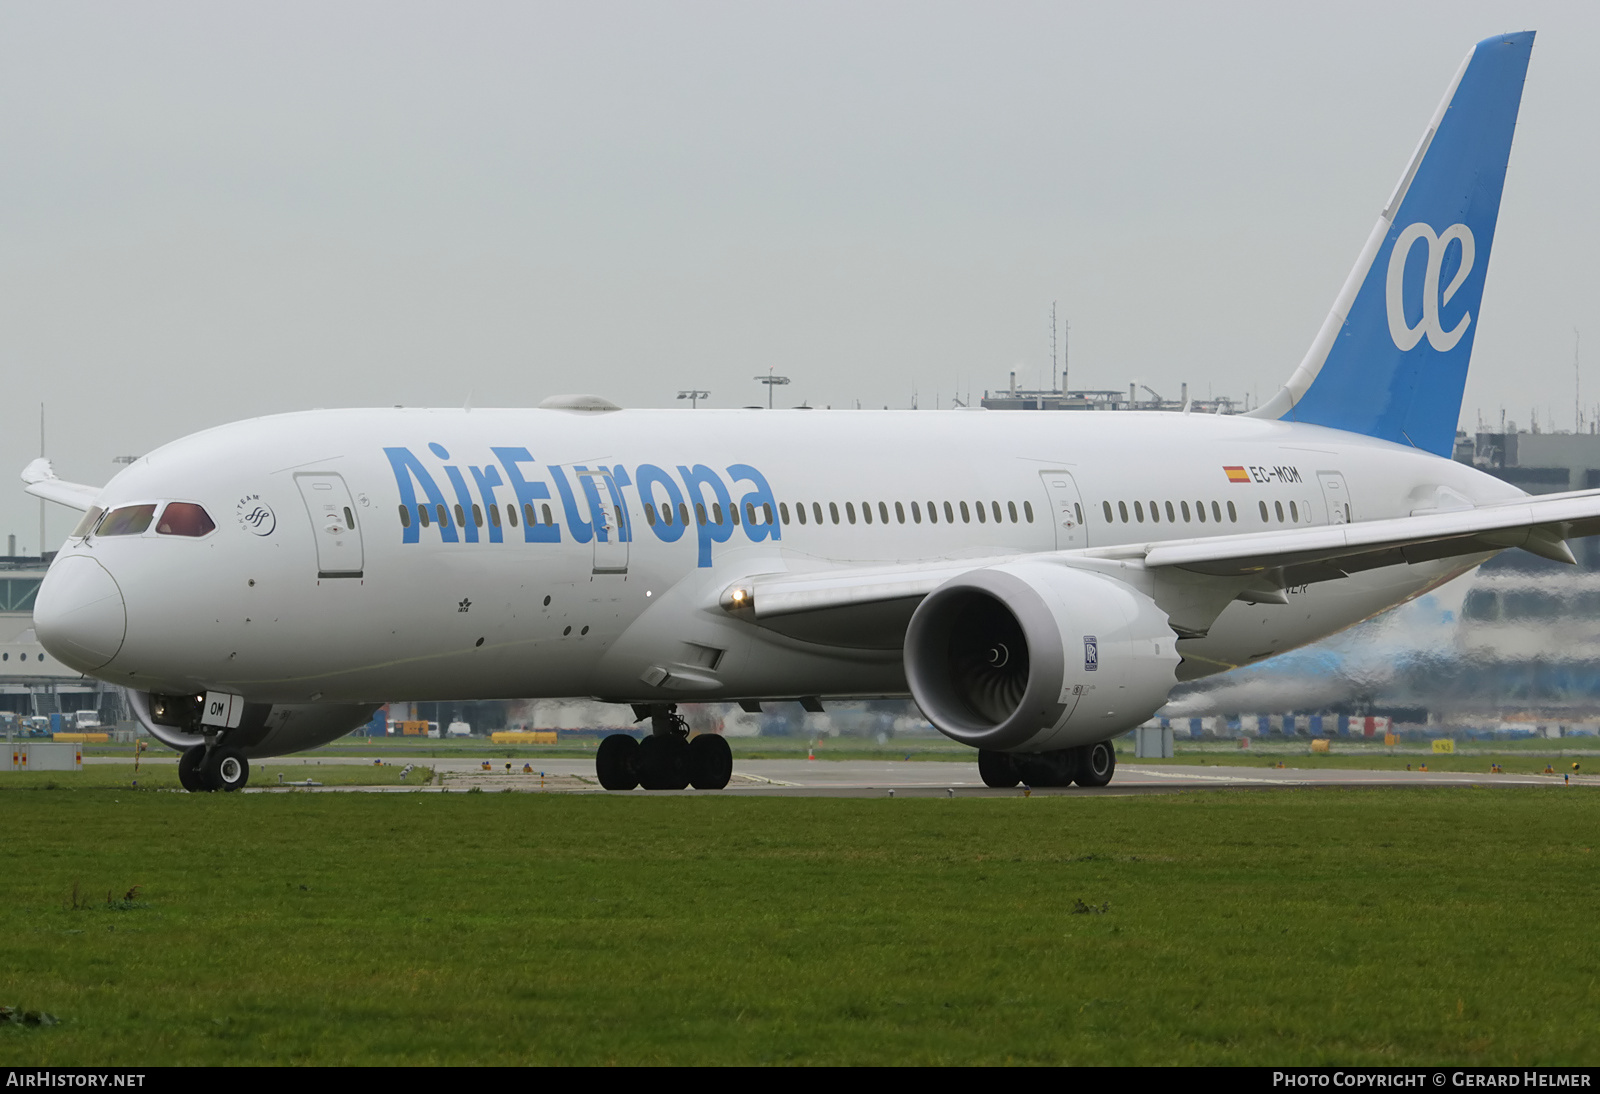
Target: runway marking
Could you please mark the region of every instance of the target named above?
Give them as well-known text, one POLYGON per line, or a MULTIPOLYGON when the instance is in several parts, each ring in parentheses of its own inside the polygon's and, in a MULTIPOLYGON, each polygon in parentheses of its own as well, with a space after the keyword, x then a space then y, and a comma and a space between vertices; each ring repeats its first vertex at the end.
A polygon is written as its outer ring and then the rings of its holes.
POLYGON ((1171 771, 1165 771, 1133 767, 1126 767, 1122 769, 1126 773, 1151 777, 1185 780, 1212 781, 1234 783, 1257 783, 1271 785, 1298 785, 1299 780, 1288 778, 1277 778, 1248 776, 1216 775, 1171 771))

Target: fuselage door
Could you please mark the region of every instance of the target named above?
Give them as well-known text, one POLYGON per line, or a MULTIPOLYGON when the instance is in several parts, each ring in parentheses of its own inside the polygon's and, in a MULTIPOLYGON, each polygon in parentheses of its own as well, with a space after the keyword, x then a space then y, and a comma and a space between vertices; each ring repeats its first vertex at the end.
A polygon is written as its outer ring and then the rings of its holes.
POLYGON ((1333 471, 1319 471, 1318 476, 1328 510, 1329 524, 1337 524, 1353 523, 1353 512, 1347 486, 1341 473, 1333 471))
POLYGON ((296 473, 295 480, 311 519, 316 545, 319 578, 361 577, 363 573, 363 549, 360 529, 356 522, 354 501, 341 475, 333 473, 296 473))
POLYGON ((1048 470, 1040 473, 1049 499, 1049 515, 1054 528, 1056 549, 1062 550, 1082 548, 1087 545, 1084 527, 1084 516, 1080 495, 1073 476, 1065 470, 1048 470))
POLYGON ((611 474, 603 469, 578 471, 589 501, 594 532, 593 547, 593 574, 627 574, 629 561, 628 522, 623 507, 623 495, 611 474))

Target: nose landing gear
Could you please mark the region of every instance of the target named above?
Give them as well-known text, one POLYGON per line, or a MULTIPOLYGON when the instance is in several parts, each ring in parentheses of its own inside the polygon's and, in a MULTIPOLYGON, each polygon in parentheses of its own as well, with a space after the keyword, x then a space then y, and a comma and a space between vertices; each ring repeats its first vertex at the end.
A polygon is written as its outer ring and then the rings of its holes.
POLYGON ((216 791, 232 792, 242 789, 249 780, 249 764, 247 759, 236 750, 217 744, 195 745, 183 753, 178 764, 180 782, 184 789, 191 792, 216 791))
POLYGON ((732 768, 731 748, 720 734, 703 733, 690 740, 687 722, 677 713, 675 704, 652 704, 647 708, 651 723, 651 735, 637 741, 629 734, 613 734, 603 740, 597 753, 596 767, 598 779, 605 789, 628 790, 640 787, 649 790, 682 790, 691 785, 697 789, 724 789, 731 778, 732 768))

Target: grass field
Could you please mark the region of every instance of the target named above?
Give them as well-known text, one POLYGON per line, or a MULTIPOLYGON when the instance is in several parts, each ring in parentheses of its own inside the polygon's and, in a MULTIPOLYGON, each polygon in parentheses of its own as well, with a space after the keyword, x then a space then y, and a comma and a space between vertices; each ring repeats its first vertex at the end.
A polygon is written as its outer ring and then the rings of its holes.
POLYGON ((1130 798, 840 799, 558 796, 513 794, 200 795, 91 790, 4 794, 6 869, 1 872, 0 1003, 59 1015, 53 1028, 0 1027, 0 1064, 445 1063, 1590 1063, 1600 1058, 1600 961, 1595 924, 1597 795, 1585 790, 1226 791, 1130 798))

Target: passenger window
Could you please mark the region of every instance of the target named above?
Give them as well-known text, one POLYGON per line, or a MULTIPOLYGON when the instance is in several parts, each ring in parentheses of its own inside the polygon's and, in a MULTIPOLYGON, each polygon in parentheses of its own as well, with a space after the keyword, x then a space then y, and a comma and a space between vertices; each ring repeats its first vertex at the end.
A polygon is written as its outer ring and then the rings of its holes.
POLYGON ((1199 523, 1205 523, 1207 518, 1206 513, 1206 507, 1204 501, 1196 501, 1196 512, 1199 523))
POLYGON ((800 524, 805 525, 807 522, 807 512, 805 503, 796 503, 795 512, 800 524))
MULTIPOLYGON (((820 526, 823 522, 823 515, 820 503, 813 502, 813 511, 814 521, 820 526)), ((837 523, 837 518, 834 522, 837 523)))
POLYGON ((1126 504, 1126 502, 1118 500, 1117 507, 1120 518, 1122 523, 1126 523, 1130 520, 1126 504))
MULTIPOLYGON (((480 506, 474 502, 472 509, 474 525, 481 528, 484 522, 480 506)), ((347 506, 345 511, 346 515, 347 525, 352 528, 354 527, 353 516, 347 506)))
POLYGON ((457 526, 466 527, 466 522, 464 512, 462 507, 459 503, 454 506, 454 514, 457 526))
POLYGON ((1168 523, 1176 523, 1176 516, 1173 504, 1169 501, 1164 502, 1168 523))
POLYGON ((167 505, 157 526, 158 534, 196 538, 204 536, 215 530, 215 524, 203 508, 197 504, 184 502, 172 502, 167 505))
POLYGON ((944 515, 947 523, 954 524, 954 510, 949 502, 945 501, 943 504, 944 515))
MULTIPOLYGON (((885 502, 879 501, 878 506, 881 523, 887 524, 889 519, 887 506, 885 502)), ((901 521, 903 524, 903 516, 901 521)))
POLYGON ((430 516, 428 508, 423 505, 419 505, 418 510, 420 526, 425 529, 431 526, 430 516))
POLYGON ((845 507, 846 517, 851 525, 856 524, 857 520, 855 509, 852 502, 846 502, 845 507))
POLYGON ((975 503, 976 516, 977 516, 979 523, 987 523, 987 516, 984 504, 980 501, 975 503))
POLYGON ((1295 523, 1299 523, 1299 510, 1296 502, 1292 501, 1289 504, 1291 521, 1295 523))
POLYGON ((524 503, 524 514, 527 525, 531 527, 538 524, 538 516, 531 502, 524 503))
POLYGON ((772 525, 774 522, 772 509, 770 503, 763 503, 762 510, 764 518, 764 522, 768 525, 772 525))
POLYGON ((698 524, 703 527, 707 522, 707 515, 703 503, 697 502, 695 506, 695 512, 698 524))
POLYGON ((938 510, 935 503, 930 501, 927 510, 928 519, 930 524, 937 524, 939 519, 938 514, 938 510))
POLYGON ((1077 522, 1081 526, 1084 522, 1084 517, 1082 508, 1080 503, 1074 503, 1074 512, 1077 522))
POLYGON ((1160 519, 1160 512, 1158 503, 1152 501, 1149 506, 1150 520, 1154 523, 1159 523, 1160 519))
POLYGON ((687 528, 690 522, 689 512, 687 503, 680 502, 678 506, 678 510, 683 526, 687 528))
POLYGON ((499 507, 496 505, 491 505, 488 510, 489 518, 491 525, 495 528, 499 528, 502 524, 499 512, 499 507))
POLYGON ((507 518, 510 526, 514 528, 518 526, 517 508, 509 502, 506 507, 507 518))
POLYGON ((1108 523, 1112 522, 1114 518, 1110 502, 1108 501, 1102 501, 1104 518, 1108 523))
POLYGON ((1285 517, 1282 502, 1277 500, 1274 505, 1277 521, 1280 523, 1284 522, 1285 517))
POLYGON ((999 524, 1003 519, 998 501, 991 501, 991 509, 994 521, 999 524))
POLYGON ((441 528, 445 528, 450 527, 449 515, 445 505, 440 504, 436 506, 436 519, 441 528))
MULTIPOLYGON (((1211 511, 1214 522, 1220 523, 1222 519, 1220 506, 1214 499, 1211 503, 1211 511)), ((1230 510, 1232 504, 1230 501, 1230 510)))
POLYGON ((913 522, 917 524, 922 524, 922 515, 921 508, 918 502, 914 501, 911 504, 911 510, 913 522))
POLYGON ((553 515, 548 504, 541 505, 543 520, 546 525, 554 525, 553 515))
POLYGON ((741 521, 739 509, 737 503, 730 503, 729 513, 731 524, 736 527, 740 525, 741 521))
POLYGON ((1187 523, 1191 522, 1191 511, 1187 501, 1181 501, 1181 510, 1183 521, 1187 523))
POLYGON ((1027 523, 1032 523, 1034 520, 1034 514, 1031 506, 1031 502, 1025 501, 1024 504, 1024 512, 1027 523))
POLYGON ((411 525, 410 510, 408 506, 402 504, 399 507, 399 515, 401 524, 403 529, 409 529, 411 525))
POLYGON ((1142 505, 1137 499, 1134 503, 1134 511, 1137 522, 1143 523, 1145 518, 1142 505))
MULTIPOLYGON (((1011 523, 1018 523, 1018 516, 1016 506, 1014 501, 1008 501, 1007 506, 1011 523)), ((1109 520, 1109 512, 1108 517, 1109 520)))
POLYGON ((1260 517, 1263 523, 1270 523, 1270 518, 1267 507, 1266 502, 1263 500, 1258 503, 1259 507, 1260 517))
POLYGON ((665 525, 670 527, 673 523, 673 513, 670 504, 663 502, 661 505, 662 520, 665 525))
POLYGON ((902 503, 898 499, 895 503, 895 509, 897 522, 903 525, 905 522, 905 512, 902 503))
POLYGON ((970 523, 971 520, 969 510, 967 503, 964 500, 959 503, 962 519, 964 523, 970 523))
POLYGON ((653 528, 656 523, 656 511, 654 505, 646 505, 644 508, 647 524, 653 528))
POLYGON ((1227 504, 1228 513, 1230 522, 1236 523, 1238 519, 1237 512, 1235 508, 1234 503, 1230 500, 1227 504))
POLYGON ((830 501, 829 506, 829 511, 833 525, 838 525, 840 522, 839 511, 836 503, 830 501))
POLYGON ((744 505, 744 509, 747 525, 752 526, 756 525, 757 519, 754 507, 752 503, 746 502, 744 505))
POLYGON ((787 526, 790 522, 790 515, 787 503, 779 503, 779 513, 783 524, 787 526))
POLYGON ((870 525, 873 521, 873 510, 871 502, 864 502, 862 508, 862 516, 865 523, 870 525))

